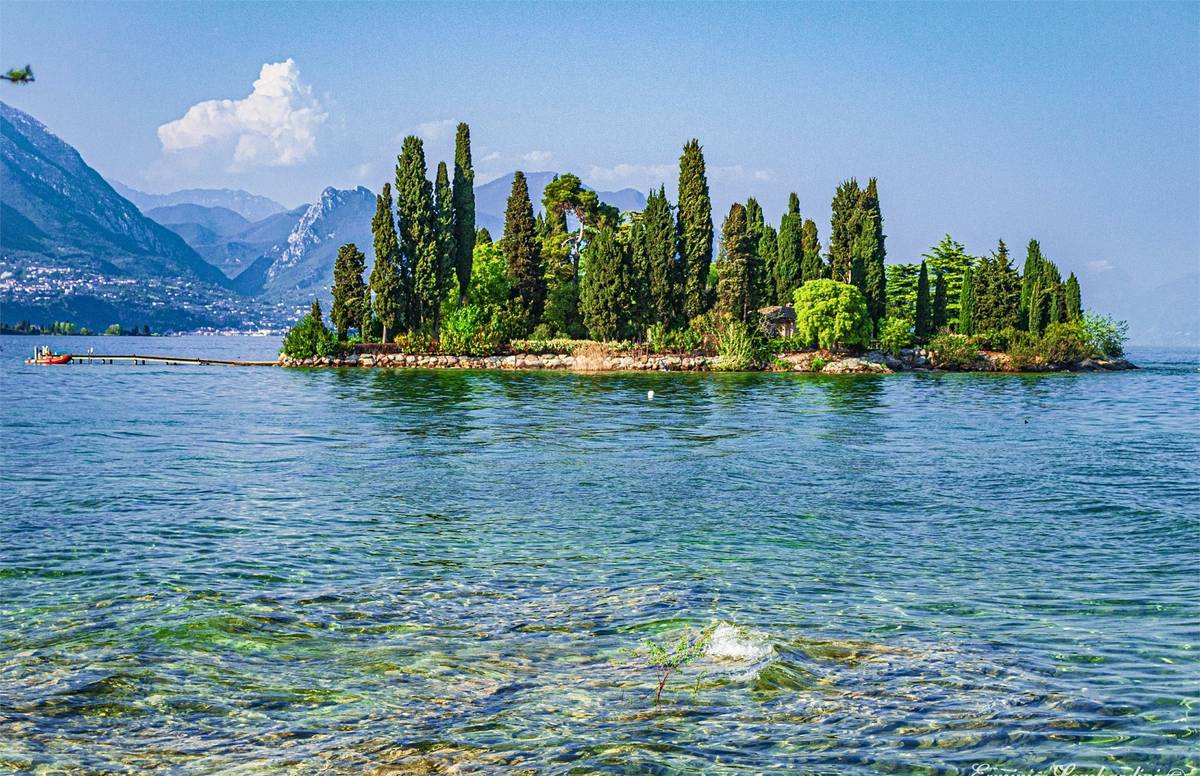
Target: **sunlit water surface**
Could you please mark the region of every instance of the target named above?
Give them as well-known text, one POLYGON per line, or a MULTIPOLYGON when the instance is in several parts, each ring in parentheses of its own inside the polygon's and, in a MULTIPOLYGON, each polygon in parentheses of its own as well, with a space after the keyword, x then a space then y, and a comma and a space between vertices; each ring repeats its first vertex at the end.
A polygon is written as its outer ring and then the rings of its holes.
MULTIPOLYGON (((2 345, 0 540, 0 770, 244 772, 297 771, 685 772, 690 771, 971 772, 973 766, 1198 769, 1200 376, 1193 351, 1132 351, 1141 372, 1058 376, 902 375, 888 377, 306 370, 173 366, 23 366, 34 338, 4 337, 2 345), (669 680, 660 706, 652 701, 657 674, 626 650, 719 623, 721 643, 669 680)), ((48 339, 60 350, 100 349, 236 357, 270 357, 278 342, 254 338, 48 339)))

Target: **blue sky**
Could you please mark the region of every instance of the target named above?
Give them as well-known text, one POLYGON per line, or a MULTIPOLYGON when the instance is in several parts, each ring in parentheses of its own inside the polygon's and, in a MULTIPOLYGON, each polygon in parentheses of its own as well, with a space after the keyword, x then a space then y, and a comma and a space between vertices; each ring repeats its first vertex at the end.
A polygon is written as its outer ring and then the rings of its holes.
POLYGON ((432 159, 450 154, 449 121, 470 121, 481 179, 518 169, 574 170, 599 188, 673 186, 680 146, 693 135, 704 144, 717 207, 755 194, 775 219, 793 190, 826 239, 833 188, 844 178, 878 176, 891 261, 911 260, 949 231, 973 253, 985 253, 1002 236, 1020 261, 1027 239, 1038 236, 1046 253, 1084 279, 1085 302, 1130 318, 1136 332, 1153 328, 1152 291, 1164 283, 1200 308, 1200 4, 1081 4, 578 4, 248 3, 24 3, 0 2, 0 46, 5 66, 34 63, 37 84, 4 90, 2 98, 38 117, 106 175, 151 192, 195 186, 232 186, 274 197, 289 206, 312 200, 324 185, 377 187, 390 178, 402 135, 423 132, 432 159), (263 93, 282 83, 285 106, 202 104, 214 100, 246 100, 266 64, 288 61, 267 77, 263 93))

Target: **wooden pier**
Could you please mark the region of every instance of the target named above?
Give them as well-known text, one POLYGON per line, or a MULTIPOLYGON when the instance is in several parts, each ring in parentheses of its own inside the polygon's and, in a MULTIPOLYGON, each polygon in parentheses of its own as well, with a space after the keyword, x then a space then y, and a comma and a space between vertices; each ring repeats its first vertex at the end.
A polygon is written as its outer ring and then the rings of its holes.
POLYGON ((127 363, 140 365, 155 364, 181 365, 186 364, 205 366, 213 365, 224 366, 277 366, 277 361, 249 361, 210 359, 137 354, 121 355, 83 353, 81 354, 71 354, 69 363, 90 364, 104 364, 127 363))

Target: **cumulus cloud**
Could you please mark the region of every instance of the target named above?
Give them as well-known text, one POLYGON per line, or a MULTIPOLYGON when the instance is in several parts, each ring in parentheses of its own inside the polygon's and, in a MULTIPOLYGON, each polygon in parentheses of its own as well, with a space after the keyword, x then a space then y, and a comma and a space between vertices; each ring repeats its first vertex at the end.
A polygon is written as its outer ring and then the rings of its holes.
POLYGON ((499 151, 492 151, 481 158, 480 161, 485 162, 489 162, 494 161, 499 159, 501 155, 499 151))
POLYGON ((552 155, 551 152, 543 150, 533 150, 521 156, 523 160, 535 163, 541 163, 550 159, 552 155))
POLYGON ((454 137, 458 122, 452 119, 438 120, 420 123, 415 128, 415 134, 427 142, 432 142, 454 137))
POLYGON ((183 117, 160 126, 157 132, 164 151, 178 151, 233 144, 232 168, 237 169, 259 166, 292 166, 305 161, 316 154, 316 131, 328 115, 308 85, 301 81, 297 64, 290 58, 283 62, 264 64, 250 94, 242 99, 207 100, 192 106, 183 117))

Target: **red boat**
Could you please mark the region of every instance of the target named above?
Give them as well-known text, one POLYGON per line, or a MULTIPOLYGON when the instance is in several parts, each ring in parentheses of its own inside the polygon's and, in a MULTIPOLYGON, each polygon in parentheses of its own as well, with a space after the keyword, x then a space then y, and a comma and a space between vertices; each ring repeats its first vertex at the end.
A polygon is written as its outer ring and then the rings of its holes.
POLYGON ((33 358, 24 360, 26 364, 52 365, 61 365, 69 363, 72 357, 70 354, 55 354, 47 345, 35 350, 33 358))

